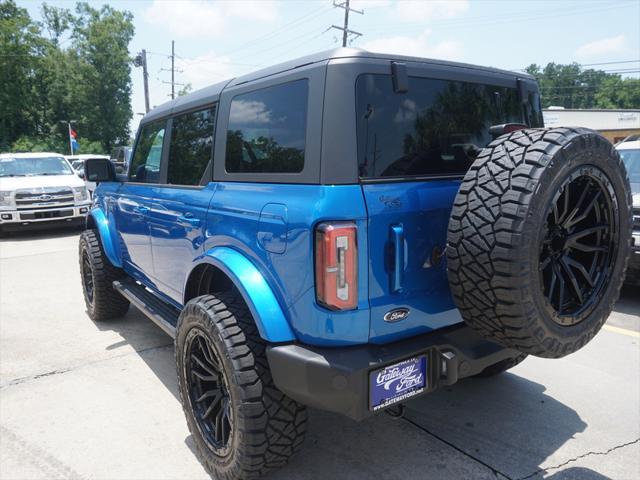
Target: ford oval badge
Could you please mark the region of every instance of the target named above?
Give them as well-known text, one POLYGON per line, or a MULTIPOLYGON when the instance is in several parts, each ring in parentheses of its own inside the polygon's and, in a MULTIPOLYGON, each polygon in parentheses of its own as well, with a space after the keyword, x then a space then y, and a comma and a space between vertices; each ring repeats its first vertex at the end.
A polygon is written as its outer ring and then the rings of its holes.
POLYGON ((403 320, 409 316, 410 310, 406 308, 399 308, 390 311, 385 314, 383 318, 385 322, 394 323, 403 320))

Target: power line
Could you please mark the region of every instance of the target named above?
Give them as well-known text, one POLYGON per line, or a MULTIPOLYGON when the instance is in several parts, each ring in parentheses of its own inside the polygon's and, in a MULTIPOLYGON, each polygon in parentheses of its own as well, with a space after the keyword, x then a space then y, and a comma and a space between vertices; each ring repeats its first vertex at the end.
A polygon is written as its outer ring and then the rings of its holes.
MULTIPOLYGON (((324 5, 319 8, 312 11, 261 36, 255 38, 231 50, 224 53, 225 56, 245 49, 248 47, 253 45, 258 42, 263 42, 279 35, 282 31, 286 29, 290 31, 294 30, 314 19, 326 14, 333 10, 324 5)), ((244 55, 239 58, 243 58, 248 55, 244 55)))

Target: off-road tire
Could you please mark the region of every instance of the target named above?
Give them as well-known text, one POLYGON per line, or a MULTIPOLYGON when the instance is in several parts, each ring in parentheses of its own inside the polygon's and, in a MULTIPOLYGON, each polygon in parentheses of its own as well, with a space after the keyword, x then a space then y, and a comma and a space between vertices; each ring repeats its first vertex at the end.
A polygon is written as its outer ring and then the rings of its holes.
POLYGON ((518 356, 510 358, 505 359, 487 367, 482 371, 473 377, 479 378, 483 378, 492 377, 499 374, 503 373, 521 363, 528 355, 526 354, 519 354, 518 356))
MULTIPOLYGON (((590 341, 603 325, 619 295, 629 257, 632 221, 629 181, 623 163, 612 145, 596 132, 581 128, 555 128, 522 130, 502 136, 492 142, 482 151, 465 176, 455 199, 449 223, 447 245, 448 277, 454 300, 465 321, 488 339, 527 354, 550 358, 559 358, 576 351, 590 341), (562 306, 555 311, 545 292, 560 305, 565 304, 556 284, 546 286, 542 271, 549 266, 542 259, 542 253, 549 243, 549 217, 554 213, 563 222, 562 217, 570 214, 570 209, 561 216, 553 208, 560 200, 560 191, 571 182, 591 176, 604 192, 597 200, 609 198, 611 230, 597 237, 608 243, 602 258, 608 258, 608 267, 592 272, 598 283, 591 290, 583 311, 577 307, 572 317, 562 316, 562 306)), ((568 226, 559 248, 563 250, 572 234, 568 226)), ((569 218, 569 225, 580 216, 569 218)))
POLYGON ((123 270, 112 265, 105 253, 98 234, 95 230, 89 229, 81 232, 79 243, 79 262, 81 282, 87 311, 91 319, 95 321, 103 321, 124 316, 128 310, 130 303, 112 287, 114 281, 127 277, 123 270), (84 258, 87 258, 93 283, 93 298, 88 294, 87 283, 84 277, 84 258))
POLYGON ((267 472, 285 465, 291 457, 300 450, 305 436, 307 421, 306 408, 283 394, 274 386, 265 352, 265 343, 260 336, 253 318, 240 293, 234 290, 216 295, 206 295, 195 298, 188 302, 179 318, 175 346, 179 391, 188 426, 193 438, 200 461, 214 478, 224 480, 259 478, 267 472), (233 416, 233 425, 228 442, 228 450, 225 455, 221 455, 207 443, 198 425, 189 391, 188 370, 190 361, 186 359, 187 341, 192 329, 199 329, 199 334, 205 333, 211 342, 222 367, 233 416))

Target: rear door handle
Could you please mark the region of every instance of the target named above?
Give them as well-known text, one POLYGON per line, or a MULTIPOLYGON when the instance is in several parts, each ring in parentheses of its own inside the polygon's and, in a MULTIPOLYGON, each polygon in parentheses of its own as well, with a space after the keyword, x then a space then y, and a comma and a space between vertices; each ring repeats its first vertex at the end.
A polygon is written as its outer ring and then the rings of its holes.
POLYGON ((398 292, 402 289, 404 269, 405 259, 404 234, 404 230, 402 225, 392 225, 390 233, 393 250, 393 263, 391 271, 391 282, 390 289, 392 293, 398 292))
POLYGON ((199 218, 194 217, 192 213, 186 213, 177 218, 180 222, 188 224, 194 227, 196 227, 200 226, 201 222, 199 218))

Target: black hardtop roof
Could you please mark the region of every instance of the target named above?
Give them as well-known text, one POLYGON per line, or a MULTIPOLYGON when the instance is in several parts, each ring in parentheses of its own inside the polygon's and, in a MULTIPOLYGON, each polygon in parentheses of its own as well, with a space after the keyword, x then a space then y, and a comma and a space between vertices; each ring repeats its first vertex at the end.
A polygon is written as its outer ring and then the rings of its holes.
POLYGON ((393 55, 370 52, 366 50, 355 48, 337 48, 312 54, 272 66, 235 78, 211 85, 157 106, 143 117, 141 124, 176 113, 189 110, 198 106, 216 102, 224 88, 249 82, 304 66, 336 59, 352 58, 355 62, 359 59, 373 59, 425 63, 477 70, 502 76, 506 75, 532 79, 529 74, 457 62, 399 55, 393 55))

